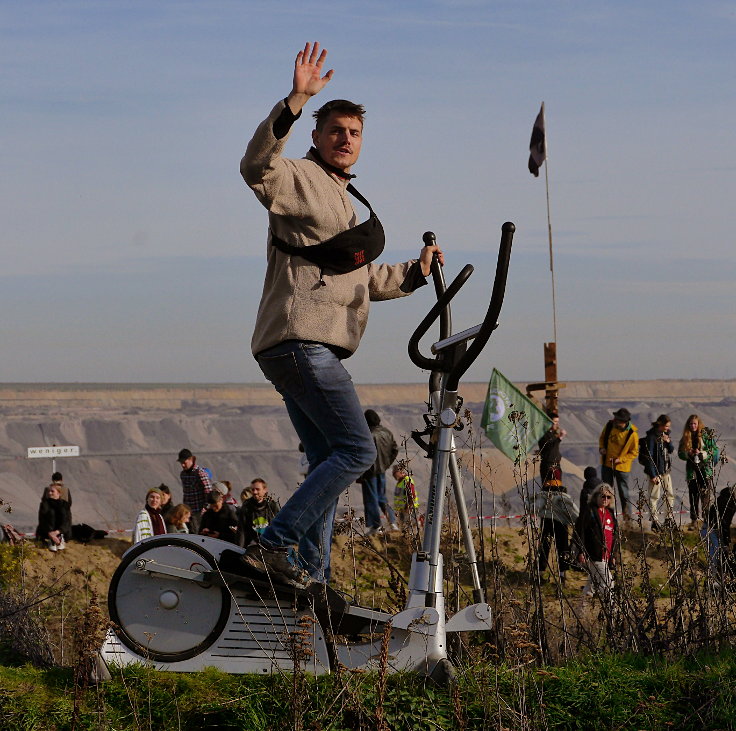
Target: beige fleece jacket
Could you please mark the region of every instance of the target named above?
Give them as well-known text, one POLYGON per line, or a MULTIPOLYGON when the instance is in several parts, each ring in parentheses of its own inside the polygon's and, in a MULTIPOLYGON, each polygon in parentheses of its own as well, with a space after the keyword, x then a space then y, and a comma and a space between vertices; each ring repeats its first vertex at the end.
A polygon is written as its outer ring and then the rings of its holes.
MULTIPOLYGON (((284 254, 271 245, 269 232, 266 275, 251 345, 253 355, 287 340, 307 340, 339 347, 352 354, 357 348, 367 323, 370 300, 384 300, 405 296, 400 287, 413 261, 392 265, 372 263, 348 274, 323 275, 326 286, 320 285, 320 268, 300 257, 284 254)), ((308 155, 301 159, 288 159, 281 156, 289 135, 277 140, 273 133, 273 124, 284 108, 286 102, 280 101, 257 129, 241 162, 241 174, 260 202, 268 209, 270 230, 287 243, 298 246, 307 246, 321 243, 358 223, 345 180, 329 172, 308 155)))

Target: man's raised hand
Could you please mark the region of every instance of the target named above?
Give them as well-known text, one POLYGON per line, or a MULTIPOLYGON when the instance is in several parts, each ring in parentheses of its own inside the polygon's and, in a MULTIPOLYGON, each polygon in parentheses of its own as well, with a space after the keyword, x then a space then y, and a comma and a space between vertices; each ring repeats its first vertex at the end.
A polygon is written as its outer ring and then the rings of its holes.
POLYGON ((310 97, 320 92, 331 79, 335 71, 331 69, 322 77, 322 70, 327 54, 325 49, 320 50, 319 42, 315 42, 313 46, 309 43, 305 43, 305 48, 296 55, 292 90, 287 99, 289 106, 294 114, 298 113, 310 97))

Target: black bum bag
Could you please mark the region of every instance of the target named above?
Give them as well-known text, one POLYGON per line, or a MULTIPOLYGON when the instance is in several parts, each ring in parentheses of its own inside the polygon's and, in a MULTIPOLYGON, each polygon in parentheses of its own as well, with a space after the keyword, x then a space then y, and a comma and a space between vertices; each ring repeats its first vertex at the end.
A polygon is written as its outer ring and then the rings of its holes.
POLYGON ((370 210, 370 217, 362 223, 346 230, 323 242, 308 246, 294 246, 277 237, 271 230, 271 244, 283 253, 304 258, 322 270, 337 274, 344 274, 354 271, 378 258, 384 250, 385 238, 383 226, 368 202, 352 185, 348 183, 347 190, 370 210))

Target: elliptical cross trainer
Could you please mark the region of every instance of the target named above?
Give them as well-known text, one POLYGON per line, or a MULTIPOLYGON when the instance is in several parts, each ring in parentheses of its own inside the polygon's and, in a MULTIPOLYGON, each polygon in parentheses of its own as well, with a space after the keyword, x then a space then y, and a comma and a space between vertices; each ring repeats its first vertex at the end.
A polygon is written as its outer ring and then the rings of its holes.
MULTIPOLYGON (((481 352, 496 326, 504 295, 515 225, 504 223, 491 300, 482 324, 452 336, 450 302, 474 271, 468 264, 446 289, 441 268, 435 260, 431 269, 438 299, 409 340, 409 355, 414 365, 431 371, 429 382, 430 398, 425 431, 413 436, 432 460, 422 550, 413 554, 406 607, 395 615, 355 605, 325 584, 314 584, 304 591, 276 584, 269 577, 246 566, 239 558, 245 550, 217 539, 198 535, 165 535, 149 538, 127 550, 113 576, 107 597, 112 625, 99 652, 98 674, 104 676, 109 667, 145 662, 160 670, 191 672, 214 666, 228 673, 257 673, 290 672, 297 666, 316 674, 331 672, 339 664, 349 669, 375 670, 385 661, 390 671, 413 670, 444 681, 453 675, 447 655, 446 633, 492 629, 492 616, 481 587, 455 451, 454 436, 462 403, 457 391, 460 379, 481 352), (448 473, 451 478, 460 526, 471 571, 474 603, 446 619, 443 586, 443 563, 440 548, 444 496, 448 473), (420 354, 419 341, 439 318, 441 339, 431 346, 432 359, 420 354)), ((434 243, 434 234, 425 233, 424 243, 434 243)))

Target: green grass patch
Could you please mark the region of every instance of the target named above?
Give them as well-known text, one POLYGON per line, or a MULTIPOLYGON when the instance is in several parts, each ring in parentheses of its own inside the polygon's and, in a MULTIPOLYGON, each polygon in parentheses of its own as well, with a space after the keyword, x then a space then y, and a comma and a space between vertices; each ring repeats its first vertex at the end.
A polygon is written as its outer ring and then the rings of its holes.
POLYGON ((298 729, 328 731, 371 729, 488 729, 492 728, 617 729, 731 729, 736 728, 736 657, 729 653, 717 657, 701 656, 666 663, 649 658, 597 656, 550 668, 512 668, 484 663, 460 669, 455 687, 436 687, 422 677, 407 673, 388 677, 382 697, 377 675, 345 673, 322 677, 282 675, 267 676, 227 675, 213 669, 193 674, 158 673, 142 666, 115 672, 114 680, 76 692, 71 670, 38 670, 28 667, 0 669, 0 717, 6 730, 179 729, 242 729, 270 731, 298 729), (75 697, 80 710, 74 723, 75 697))

